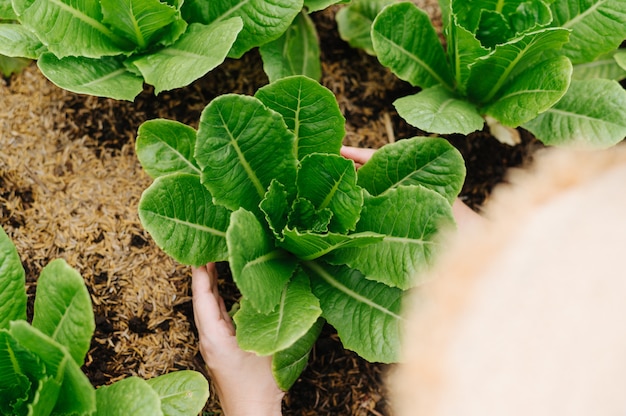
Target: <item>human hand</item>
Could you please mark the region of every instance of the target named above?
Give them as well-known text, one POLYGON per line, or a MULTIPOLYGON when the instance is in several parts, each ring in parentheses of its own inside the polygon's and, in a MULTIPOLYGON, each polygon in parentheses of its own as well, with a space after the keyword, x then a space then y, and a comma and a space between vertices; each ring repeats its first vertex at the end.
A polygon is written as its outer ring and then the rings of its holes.
POLYGON ((357 168, 361 166, 367 162, 375 152, 375 149, 363 148, 354 147, 350 146, 342 146, 340 152, 341 155, 346 158, 354 161, 357 167, 357 168))
POLYGON ((226 308, 223 299, 218 293, 217 274, 214 263, 210 263, 206 266, 192 269, 192 288, 194 315, 199 337, 199 348, 217 392, 225 416, 275 416, 281 414, 281 402, 285 393, 278 388, 271 371, 271 356, 262 357, 239 349, 235 335, 235 328, 226 308))

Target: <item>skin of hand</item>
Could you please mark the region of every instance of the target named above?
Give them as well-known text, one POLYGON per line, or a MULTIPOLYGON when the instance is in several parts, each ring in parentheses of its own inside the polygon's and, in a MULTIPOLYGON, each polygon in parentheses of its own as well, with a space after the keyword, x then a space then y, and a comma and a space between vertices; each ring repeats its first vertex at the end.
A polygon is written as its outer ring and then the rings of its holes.
POLYGON ((199 337, 199 348, 217 392, 225 416, 274 416, 281 415, 281 404, 285 393, 278 388, 271 371, 271 357, 267 356, 263 357, 241 350, 237 344, 233 322, 218 291, 217 274, 214 263, 210 263, 206 266, 192 269, 192 288, 194 315, 199 337))
POLYGON ((375 149, 364 148, 360 148, 349 146, 342 146, 340 150, 340 154, 345 158, 353 160, 358 168, 367 162, 376 151, 375 149))

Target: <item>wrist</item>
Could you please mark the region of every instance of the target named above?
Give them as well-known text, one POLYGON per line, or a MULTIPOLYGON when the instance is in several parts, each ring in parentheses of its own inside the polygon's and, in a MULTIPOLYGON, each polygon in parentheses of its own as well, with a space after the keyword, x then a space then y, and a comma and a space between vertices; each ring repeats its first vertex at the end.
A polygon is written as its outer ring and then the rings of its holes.
POLYGON ((285 394, 281 394, 280 397, 277 397, 272 400, 256 401, 252 401, 243 399, 236 402, 225 403, 221 403, 222 409, 224 413, 224 416, 282 416, 282 398, 285 394))

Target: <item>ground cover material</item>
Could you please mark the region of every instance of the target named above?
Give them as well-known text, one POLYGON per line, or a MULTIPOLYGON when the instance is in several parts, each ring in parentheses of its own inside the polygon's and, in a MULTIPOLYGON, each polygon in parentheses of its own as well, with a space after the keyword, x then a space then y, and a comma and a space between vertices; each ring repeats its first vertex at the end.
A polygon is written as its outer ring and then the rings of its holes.
MULTIPOLYGON (((230 92, 252 94, 267 82, 257 52, 253 51, 239 60, 230 60, 191 86, 154 97, 148 88, 133 103, 73 94, 55 87, 32 65, 22 73, 0 83, 0 224, 14 241, 27 271, 30 311, 38 273, 51 259, 64 258, 82 274, 90 291, 96 317, 96 330, 84 369, 94 385, 99 386, 134 374, 146 378, 185 368, 203 371, 203 363, 198 353, 190 297, 190 271, 160 251, 140 225, 137 214, 137 202, 150 181, 138 163, 133 147, 137 129, 143 121, 159 117, 174 119, 196 127, 202 110, 217 95, 230 92)), ((422 134, 399 119, 391 102, 415 90, 396 78, 372 57, 348 47, 337 35, 332 9, 314 16, 321 38, 323 58, 323 84, 333 91, 347 120, 345 145, 378 148, 387 142, 422 134)), ((382 383, 388 366, 368 363, 349 351, 344 350, 332 328, 326 326, 312 353, 310 364, 284 400, 284 415, 392 415, 382 383)), ((465 156, 469 174, 461 198, 478 210, 495 184, 501 181, 508 166, 523 164, 539 145, 525 132, 522 144, 513 148, 498 143, 484 131, 468 137, 455 135, 448 138, 465 156)), ((238 294, 228 275, 227 267, 221 265, 222 287, 228 305, 236 301, 238 294)), ((205 410, 220 413, 213 394, 205 410)))

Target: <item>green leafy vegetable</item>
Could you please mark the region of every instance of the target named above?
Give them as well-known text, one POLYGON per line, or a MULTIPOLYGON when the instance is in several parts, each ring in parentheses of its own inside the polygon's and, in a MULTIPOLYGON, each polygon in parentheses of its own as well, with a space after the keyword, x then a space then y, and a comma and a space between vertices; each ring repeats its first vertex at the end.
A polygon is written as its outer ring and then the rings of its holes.
POLYGON ((17 16, 16 16, 11 3, 11 0, 0 0, 0 21, 5 20, 9 21, 14 20, 15 20, 17 16))
POLYGON ((580 146, 587 146, 602 147, 606 145, 600 138, 607 137, 626 137, 626 97, 623 93, 623 88, 615 81, 600 79, 594 79, 586 81, 572 81, 572 85, 565 96, 553 107, 535 119, 523 125, 545 143, 551 145, 557 145, 572 144, 580 146))
POLYGON ((313 152, 328 153, 338 153, 345 133, 345 122, 333 93, 326 89, 320 89, 317 83, 305 77, 294 77, 288 82, 273 83, 273 87, 261 88, 255 95, 265 106, 281 115, 289 130, 294 133, 296 142, 294 147, 297 151, 298 160, 313 152))
POLYGON ((182 371, 161 376, 147 381, 132 377, 95 390, 80 368, 84 361, 95 326, 90 296, 81 276, 63 260, 54 260, 43 269, 37 283, 32 326, 26 320, 25 274, 15 248, 4 231, 0 229, 0 370, 0 414, 15 415, 117 415, 198 415, 208 397, 208 382, 201 374, 190 371, 182 371))
POLYGON ((625 58, 626 60, 626 50, 618 49, 603 55, 590 62, 574 65, 572 78, 578 80, 583 80, 595 78, 601 78, 620 81, 626 77, 625 58))
POLYGON ((304 0, 304 6, 308 12, 312 12, 322 10, 334 4, 339 4, 348 3, 352 0, 304 0))
MULTIPOLYGON (((218 21, 222 21, 237 16, 243 20, 244 26, 229 54, 230 57, 239 58, 247 51, 254 47, 259 46, 275 39, 282 35, 287 29, 297 14, 302 10, 303 4, 302 0, 276 0, 272 1, 262 0, 250 0, 246 1, 236 0, 210 1, 208 6, 200 6, 205 13, 195 17, 198 21, 208 24, 218 21)), ((186 1, 184 7, 197 7, 197 3, 207 2, 203 0, 191 0, 187 5, 186 1)))
POLYGON ((208 26, 197 24, 191 24, 183 35, 174 43, 152 54, 133 59, 129 62, 138 69, 148 83, 155 86, 155 93, 176 88, 182 85, 187 85, 204 75, 207 71, 216 67, 225 59, 228 45, 231 45, 241 27, 241 23, 238 19, 235 18, 208 26), (211 44, 211 48, 206 47, 211 44))
POLYGON ((371 55, 375 55, 370 33, 372 24, 377 15, 384 7, 394 2, 394 0, 352 0, 349 5, 340 9, 336 14, 336 20, 339 33, 342 39, 346 41, 353 47, 362 49, 367 53, 371 55))
POLYGON ((42 72, 56 85, 73 92, 129 100, 133 100, 143 89, 144 82, 154 86, 154 94, 188 85, 222 63, 226 57, 239 58, 254 47, 260 47, 265 70, 271 81, 291 75, 305 75, 317 80, 321 79, 320 47, 316 29, 308 14, 345 0, 223 0, 217 1, 195 0, 178 1, 158 0, 97 0, 91 1, 49 0, 0 0, 0 19, 17 20, 20 24, 0 24, 0 51, 3 56, 37 59, 42 72))
POLYGON ((581 2, 574 2, 563 0, 556 0, 551 6, 553 18, 552 26, 561 27, 571 30, 570 42, 564 46, 566 56, 572 60, 573 64, 578 64, 595 60, 598 56, 610 52, 620 45, 625 38, 626 29, 623 24, 626 20, 626 4, 620 0, 589 0, 581 2))
POLYGON ((296 75, 304 75, 316 80, 321 80, 320 46, 317 31, 309 14, 326 8, 334 4, 345 3, 350 0, 251 0, 247 1, 235 0, 226 0, 211 2, 204 0, 186 0, 182 8, 183 15, 187 21, 208 24, 235 16, 240 17, 243 21, 243 27, 229 54, 230 57, 238 58, 251 49, 259 46, 263 63, 263 68, 271 82, 284 77, 296 75))
POLYGON ((184 370, 169 373, 150 379, 146 380, 147 384, 157 393, 160 399, 160 407, 164 415, 195 415, 203 405, 202 400, 206 400, 208 391, 207 386, 207 381, 201 373, 194 371, 184 370))
POLYGON ((372 27, 372 40, 374 49, 378 58, 383 65, 390 67, 398 77, 420 87, 425 88, 435 85, 441 85, 450 90, 454 90, 452 69, 448 66, 445 56, 444 50, 432 25, 428 14, 410 3, 401 3, 388 6, 376 17, 372 27))
POLYGON ((460 133, 467 134, 481 129, 485 121, 473 104, 459 97, 451 91, 440 85, 436 85, 431 87, 423 89, 420 93, 400 98, 395 101, 394 105, 399 115, 410 124, 419 126, 426 131, 432 131, 442 134, 460 133))
POLYGON ((21 265, 21 261, 15 248, 4 231, 0 229, 0 276, 3 278, 0 281, 0 329, 6 329, 11 321, 26 319, 26 294, 24 289, 25 277, 24 271, 21 265))
MULTIPOLYGON (((564 0, 496 1, 440 0, 447 48, 445 52, 428 15, 413 4, 408 2, 391 4, 382 9, 371 24, 371 38, 374 51, 381 63, 389 68, 399 77, 423 89, 417 94, 397 100, 395 104, 400 115, 413 125, 427 131, 443 134, 456 133, 468 134, 483 127, 485 118, 490 118, 489 126, 526 127, 542 133, 537 137, 545 143, 565 145, 574 142, 603 147, 611 146, 625 138, 623 132, 612 120, 620 118, 626 91, 611 86, 611 99, 601 103, 596 99, 594 83, 576 84, 574 92, 569 90, 573 72, 578 75, 619 79, 625 75, 619 65, 620 55, 615 51, 626 37, 626 3, 618 0, 594 0, 575 2, 564 0), (584 129, 585 138, 580 137, 581 131, 571 129, 572 114, 586 117, 595 128, 584 129)), ((353 21, 340 14, 345 33, 353 21)), ((365 25, 367 21, 361 20, 357 24, 365 25)))
POLYGON ((20 41, 19 51, 12 52, 19 57, 0 55, 0 74, 5 77, 9 77, 14 73, 18 73, 31 63, 29 58, 31 55, 38 56, 38 53, 30 49, 37 49, 42 46, 36 38, 33 46, 28 44, 33 40, 28 31, 12 30, 17 26, 13 23, 17 17, 14 11, 10 0, 0 0, 0 43, 4 43, 7 36, 12 44, 11 38, 15 36, 19 38, 23 37, 20 41))
POLYGON ((241 308, 234 317, 237 328, 237 340, 242 349, 254 351, 261 355, 270 355, 288 348, 301 338, 306 335, 310 328, 315 324, 322 313, 319 300, 311 291, 308 275, 299 269, 289 282, 283 286, 281 297, 273 310, 266 314, 260 312, 247 302, 246 298, 242 299, 241 308))
POLYGON ((167 246, 163 247, 166 252, 170 250, 181 250, 181 262, 198 266, 204 264, 212 259, 217 260, 226 260, 227 253, 224 247, 230 212, 224 207, 212 204, 212 197, 208 190, 200 184, 198 176, 182 173, 174 175, 168 175, 157 178, 153 186, 147 190, 144 195, 145 202, 139 214, 142 222, 145 226, 158 230, 159 236, 154 237, 159 241, 163 240, 167 241, 167 246), (181 205, 182 200, 190 201, 189 205, 181 205))
POLYGON ((106 56, 99 59, 70 56, 59 60, 54 54, 46 52, 39 57, 38 64, 40 71, 57 86, 73 92, 101 96, 105 96, 116 99, 131 100, 143 90, 143 82, 142 78, 127 70, 124 65, 123 60, 117 57, 106 56))
POLYGON ((185 86, 202 76, 223 62, 243 28, 243 20, 239 17, 225 18, 214 24, 189 23, 183 20, 179 2, 152 0, 109 0, 85 1, 11 0, 18 24, 0 24, 0 53, 8 56, 36 59, 43 74, 58 86, 73 92, 131 100, 142 91, 144 82, 153 85, 156 93, 185 86))
POLYGON ((277 39, 261 46, 260 51, 263 61, 264 69, 271 82, 290 75, 304 75, 317 80, 321 79, 320 47, 316 29, 312 20, 306 13, 302 12, 297 15, 288 29, 277 39))
POLYGON ((283 390, 288 390, 297 380, 307 364, 311 349, 318 338, 322 330, 324 322, 324 318, 319 318, 306 334, 289 347, 275 354, 272 361, 272 370, 278 383, 279 388, 283 390))
POLYGON ((254 97, 230 94, 218 97, 204 109, 195 139, 193 156, 189 150, 193 140, 190 128, 172 121, 152 120, 141 125, 135 149, 146 171, 158 177, 144 193, 138 206, 142 223, 160 247, 181 263, 195 265, 227 258, 235 281, 242 295, 241 307, 235 316, 238 340, 242 348, 264 355, 273 355, 273 371, 280 387, 288 390, 304 367, 309 352, 325 319, 336 327, 345 345, 371 361, 397 361, 401 320, 399 310, 404 292, 416 284, 415 275, 431 264, 438 248, 437 230, 452 224, 451 203, 461 189, 465 172, 462 157, 447 141, 437 138, 411 138, 385 147, 357 172, 352 162, 339 156, 345 122, 331 92, 306 76, 285 77, 260 89, 254 97), (217 209, 228 211, 229 222, 205 221, 209 216, 196 214, 217 209), (210 229, 225 233, 225 238, 215 238, 208 248, 199 234, 210 229), (203 187, 207 195, 202 198, 194 197, 203 187), (159 221, 151 219, 159 206, 159 221))
POLYGON ((82 336, 81 334, 92 334, 95 329, 94 317, 89 295, 80 275, 63 261, 55 260, 43 269, 38 284, 38 290, 47 295, 35 298, 34 313, 32 325, 60 344, 67 346, 70 355, 78 365, 82 365, 90 344, 90 338, 82 336), (69 276, 63 280, 55 280, 54 277, 60 275, 69 276))
POLYGON ((138 132, 139 137, 143 144, 143 151, 138 157, 143 166, 150 167, 144 170, 153 178, 176 172, 200 175, 201 173, 193 156, 196 137, 196 132, 193 128, 171 121, 161 120, 141 125, 138 132))
POLYGON ((137 377, 129 377, 111 385, 100 387, 96 392, 98 411, 95 415, 110 416, 119 416, 142 413, 146 414, 159 416, 164 414, 161 409, 157 392, 145 381, 137 377))
POLYGON ((0 72, 4 77, 8 77, 15 73, 18 73, 28 66, 32 62, 28 59, 24 58, 16 58, 0 55, 0 72))
POLYGON ((332 267, 324 264, 312 263, 307 263, 310 272, 314 294, 319 298, 324 312, 324 318, 337 329, 339 335, 345 347, 358 351, 360 355, 371 361, 393 362, 398 360, 398 343, 402 321, 400 311, 403 294, 399 288, 391 288, 382 284, 367 279, 357 270, 344 267, 332 267), (372 338, 373 327, 378 335, 372 338))

